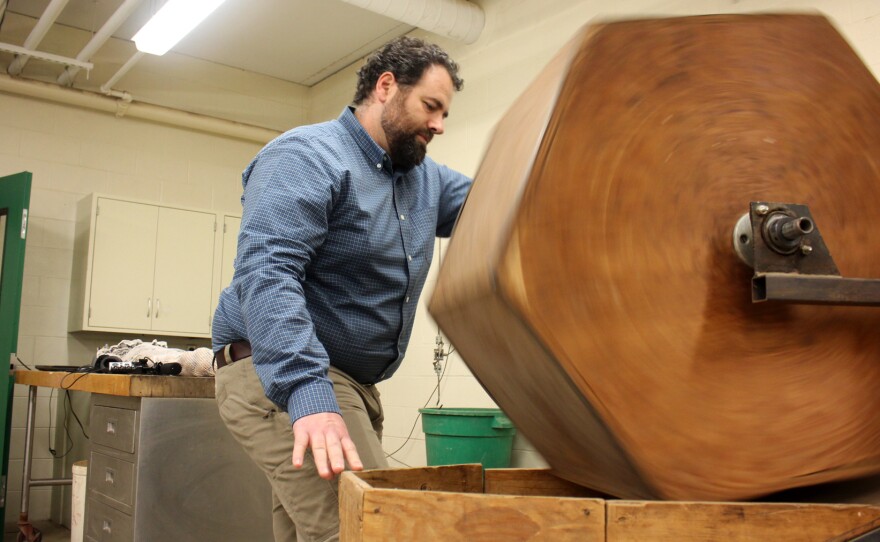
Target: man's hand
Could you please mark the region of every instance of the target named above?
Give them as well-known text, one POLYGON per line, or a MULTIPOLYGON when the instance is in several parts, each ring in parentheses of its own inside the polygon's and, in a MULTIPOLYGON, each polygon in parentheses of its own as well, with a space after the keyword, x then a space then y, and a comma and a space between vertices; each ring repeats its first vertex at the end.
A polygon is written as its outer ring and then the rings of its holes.
POLYGON ((346 460, 352 470, 362 470, 363 466, 353 442, 350 438, 345 424, 342 417, 335 413, 319 413, 299 418, 293 425, 293 432, 295 441, 292 456, 292 463, 295 469, 302 467, 306 448, 311 447, 313 457, 320 476, 325 479, 330 479, 344 470, 346 460))

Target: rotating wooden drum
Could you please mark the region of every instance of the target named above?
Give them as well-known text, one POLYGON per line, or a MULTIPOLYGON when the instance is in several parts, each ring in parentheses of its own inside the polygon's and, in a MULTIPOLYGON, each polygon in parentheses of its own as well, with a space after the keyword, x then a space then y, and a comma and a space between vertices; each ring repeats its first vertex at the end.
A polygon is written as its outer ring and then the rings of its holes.
POLYGON ((826 18, 803 15, 760 15, 629 21, 587 27, 559 53, 498 123, 448 250, 429 309, 483 386, 561 477, 623 498, 746 499, 781 490, 880 472, 880 309, 750 302, 751 269, 738 259, 732 247, 732 228, 754 200, 807 204, 843 276, 880 279, 880 85, 826 18))

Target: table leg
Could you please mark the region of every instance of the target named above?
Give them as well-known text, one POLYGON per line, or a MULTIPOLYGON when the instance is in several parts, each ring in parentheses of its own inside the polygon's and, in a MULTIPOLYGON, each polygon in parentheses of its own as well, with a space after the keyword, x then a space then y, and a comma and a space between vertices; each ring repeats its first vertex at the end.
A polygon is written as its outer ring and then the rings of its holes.
POLYGON ((29 495, 31 484, 31 473, 33 449, 33 439, 35 420, 35 413, 37 398, 37 386, 29 386, 28 391, 28 401, 26 423, 23 476, 22 485, 22 497, 19 521, 18 522, 20 532, 18 538, 19 541, 25 540, 29 542, 42 540, 41 533, 31 525, 28 519, 29 495))

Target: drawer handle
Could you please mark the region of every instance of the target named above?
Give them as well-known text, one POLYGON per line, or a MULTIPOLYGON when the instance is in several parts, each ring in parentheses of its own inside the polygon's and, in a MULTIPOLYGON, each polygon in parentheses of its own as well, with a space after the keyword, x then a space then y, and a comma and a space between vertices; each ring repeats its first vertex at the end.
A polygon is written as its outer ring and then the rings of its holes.
POLYGON ((111 534, 112 532, 112 524, 111 520, 104 519, 102 522, 102 531, 106 533, 111 534))
POLYGON ((117 423, 115 419, 111 419, 107 421, 107 423, 106 430, 107 434, 114 435, 116 434, 116 423, 117 423))
POLYGON ((110 468, 106 468, 105 475, 105 483, 112 485, 114 484, 115 471, 114 470, 110 468))

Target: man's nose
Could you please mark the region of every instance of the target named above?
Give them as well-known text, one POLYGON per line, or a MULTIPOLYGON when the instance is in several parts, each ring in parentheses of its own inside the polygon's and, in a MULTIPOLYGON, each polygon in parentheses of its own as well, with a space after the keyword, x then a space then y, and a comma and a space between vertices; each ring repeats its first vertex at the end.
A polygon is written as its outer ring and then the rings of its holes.
POLYGON ((440 135, 444 133, 444 120, 441 114, 433 117, 429 120, 428 127, 431 132, 436 135, 440 135))

